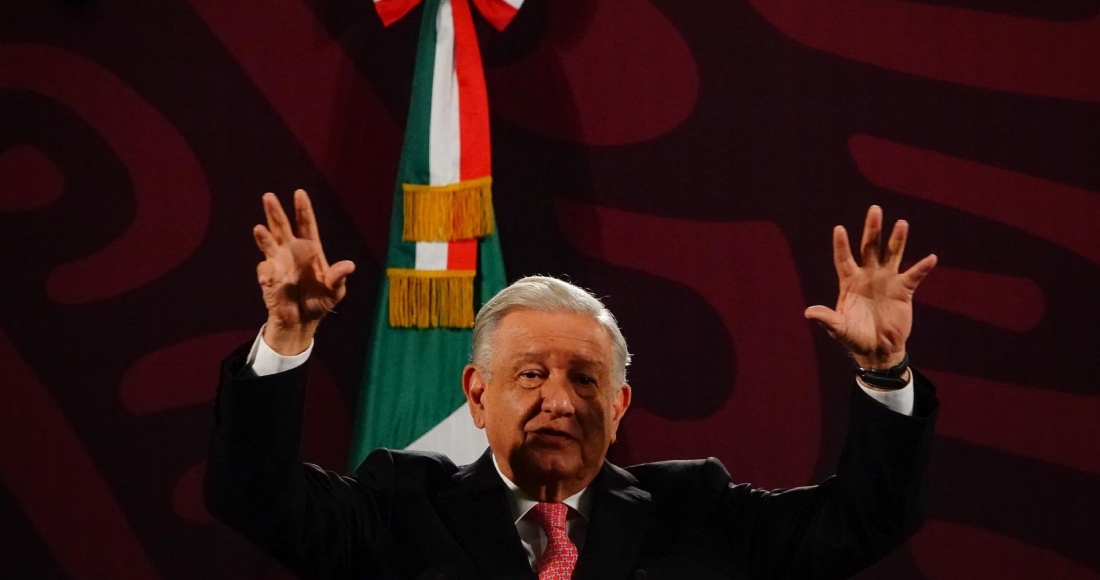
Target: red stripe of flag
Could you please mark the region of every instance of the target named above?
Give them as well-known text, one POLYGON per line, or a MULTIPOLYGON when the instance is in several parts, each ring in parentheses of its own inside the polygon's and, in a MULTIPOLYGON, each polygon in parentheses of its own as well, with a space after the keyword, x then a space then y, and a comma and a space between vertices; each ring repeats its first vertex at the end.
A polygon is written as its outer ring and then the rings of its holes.
POLYGON ((477 258, 478 242, 475 238, 468 240, 461 240, 448 243, 447 265, 446 270, 476 270, 477 266, 477 258))
POLYGON ((452 5, 455 29, 455 62, 459 99, 460 148, 461 154, 460 179, 464 181, 491 175, 489 123, 488 103, 484 76, 479 49, 468 0, 453 0, 452 5))
POLYGON ((504 29, 516 15, 517 9, 513 6, 502 0, 473 0, 480 13, 499 31, 504 29))
POLYGON ((421 0, 375 0, 374 5, 384 25, 388 26, 400 19, 419 3, 421 0))

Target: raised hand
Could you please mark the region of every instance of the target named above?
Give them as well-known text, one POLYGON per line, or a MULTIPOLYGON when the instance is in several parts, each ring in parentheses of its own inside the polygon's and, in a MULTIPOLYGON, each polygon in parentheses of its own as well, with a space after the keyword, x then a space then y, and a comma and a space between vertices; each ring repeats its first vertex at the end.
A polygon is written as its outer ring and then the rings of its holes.
POLYGON ((268 316, 267 325, 264 330, 264 340, 273 350, 284 355, 294 355, 302 352, 309 346, 321 318, 341 300, 346 292, 346 277, 354 271, 355 265, 349 260, 329 265, 323 251, 313 210, 307 193, 299 188, 294 195, 297 231, 296 235, 279 201, 273 193, 263 195, 263 203, 268 225, 256 225, 253 230, 254 239, 266 258, 257 267, 257 274, 268 316))
POLYGON ((873 205, 868 209, 860 246, 861 264, 855 263, 845 227, 837 225, 833 232, 834 260, 839 282, 839 294, 835 310, 819 305, 809 307, 805 312, 806 318, 820 322, 834 338, 846 346, 861 367, 880 369, 888 368, 901 362, 905 355, 905 344, 912 328, 912 298, 917 287, 938 262, 936 255, 928 255, 903 273, 899 270, 909 230, 908 223, 902 219, 896 222, 886 245, 882 248, 882 232, 883 218, 881 208, 873 205))

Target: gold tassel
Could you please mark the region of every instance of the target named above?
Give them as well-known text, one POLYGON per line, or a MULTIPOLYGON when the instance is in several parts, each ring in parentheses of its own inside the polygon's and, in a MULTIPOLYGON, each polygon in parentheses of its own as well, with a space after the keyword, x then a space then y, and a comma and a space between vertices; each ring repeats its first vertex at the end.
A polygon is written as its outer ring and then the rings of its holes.
POLYGON ((483 237, 492 233, 493 221, 491 191, 492 178, 487 176, 450 185, 440 186, 404 184, 404 214, 403 237, 404 241, 450 241, 483 237))
POLYGON ((389 297, 389 322, 391 327, 406 328, 428 328, 433 327, 472 328, 474 320, 473 303, 475 270, 449 270, 437 271, 391 268, 386 271, 390 282, 389 297))

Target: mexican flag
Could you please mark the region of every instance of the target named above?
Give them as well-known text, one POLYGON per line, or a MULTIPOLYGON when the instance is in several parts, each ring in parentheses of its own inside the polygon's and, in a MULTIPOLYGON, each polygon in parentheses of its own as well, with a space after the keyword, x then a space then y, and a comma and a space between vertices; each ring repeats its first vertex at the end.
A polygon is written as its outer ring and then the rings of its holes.
MULTIPOLYGON (((473 425, 461 387, 461 371, 469 359, 475 309, 505 286, 504 269, 492 211, 488 100, 469 0, 425 0, 414 74, 414 84, 394 199, 386 274, 381 287, 371 346, 355 420, 349 463, 353 470, 372 449, 382 447, 443 452, 458 464, 473 462, 488 446, 484 433, 473 425)), ((472 0, 475 7, 498 30, 510 23, 523 0, 472 0)), ((401 18, 421 0, 375 0, 375 6, 386 26, 401 18)))

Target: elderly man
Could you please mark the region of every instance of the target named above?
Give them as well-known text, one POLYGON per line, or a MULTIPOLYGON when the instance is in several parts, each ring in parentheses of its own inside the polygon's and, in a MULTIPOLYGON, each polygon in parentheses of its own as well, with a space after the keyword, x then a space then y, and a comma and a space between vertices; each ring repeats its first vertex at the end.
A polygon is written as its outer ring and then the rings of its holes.
POLYGON ((521 279, 492 298, 476 316, 472 360, 461 378, 475 425, 486 430, 490 447, 478 462, 459 468, 442 455, 378 449, 351 476, 342 476, 300 463, 298 451, 307 360, 318 321, 343 297, 351 262, 327 264, 307 194, 295 193, 297 236, 274 194, 263 197, 268 224, 253 231, 266 258, 257 269, 269 318, 257 342, 226 360, 217 402, 217 420, 206 481, 207 504, 211 512, 303 577, 323 578, 513 578, 517 579, 830 578, 850 576, 895 547, 920 525, 923 476, 936 407, 931 385, 906 366, 905 342, 910 332, 912 292, 936 263, 933 255, 898 273, 909 226, 900 220, 882 248, 882 212, 875 206, 868 211, 861 246, 861 266, 854 261, 844 227, 834 229, 834 255, 841 288, 836 310, 816 305, 805 312, 850 350, 859 367, 851 405, 849 434, 836 476, 817 486, 770 492, 735 483, 717 460, 663 462, 620 469, 604 459, 632 397, 624 377, 630 356, 614 317, 594 296, 570 284, 545 276, 521 279))

